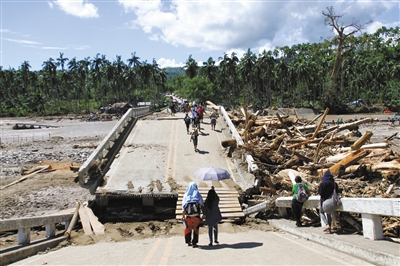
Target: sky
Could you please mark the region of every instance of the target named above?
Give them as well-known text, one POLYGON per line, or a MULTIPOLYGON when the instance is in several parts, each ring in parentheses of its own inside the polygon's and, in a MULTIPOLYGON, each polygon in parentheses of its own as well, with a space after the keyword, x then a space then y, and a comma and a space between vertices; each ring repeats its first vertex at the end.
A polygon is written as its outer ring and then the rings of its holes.
POLYGON ((333 36, 334 32, 329 26, 325 26, 323 12, 328 7, 332 6, 337 14, 344 14, 340 22, 347 26, 354 18, 361 23, 373 22, 367 24, 363 32, 372 33, 383 26, 390 28, 400 26, 400 0, 347 1, 269 0, 238 1, 228 0, 150 0, 0 0, 0 65, 5 69, 19 69, 23 61, 28 61, 32 71, 43 69, 43 62, 52 58, 56 60, 62 52, 64 58, 81 60, 87 58, 92 59, 103 55, 113 63, 118 55, 125 62, 135 54, 141 62, 152 63, 154 59, 161 67, 183 67, 190 56, 201 66, 211 57, 216 61, 225 54, 230 56, 234 51, 239 59, 250 49, 253 53, 257 54, 279 47, 305 43, 314 43, 333 36))

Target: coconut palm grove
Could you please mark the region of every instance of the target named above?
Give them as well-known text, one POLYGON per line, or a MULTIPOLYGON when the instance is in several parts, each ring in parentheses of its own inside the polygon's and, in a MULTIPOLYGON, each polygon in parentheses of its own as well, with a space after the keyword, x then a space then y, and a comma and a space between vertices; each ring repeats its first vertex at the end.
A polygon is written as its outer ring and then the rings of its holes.
POLYGON ((156 61, 151 62, 141 61, 139 55, 132 51, 131 57, 124 59, 119 56, 111 60, 105 55, 98 54, 84 58, 68 58, 62 53, 43 62, 42 69, 33 71, 27 59, 18 68, 0 69, 0 116, 48 115, 77 114, 98 111, 100 107, 119 102, 127 102, 135 106, 140 102, 150 102, 155 111, 165 106, 167 99, 165 93, 174 93, 188 99, 202 101, 211 100, 216 104, 224 104, 232 107, 252 105, 254 109, 278 106, 313 107, 322 110, 329 107, 331 113, 381 111, 371 109, 372 105, 379 104, 394 111, 399 111, 400 101, 400 28, 381 28, 372 34, 363 33, 364 25, 357 21, 347 25, 340 24, 341 15, 337 15, 332 8, 328 8, 323 13, 327 30, 332 30, 332 38, 323 40, 317 43, 301 43, 296 45, 279 47, 256 54, 249 49, 244 55, 234 53, 226 54, 219 58, 210 58, 200 66, 191 55, 182 68, 160 68, 156 61))

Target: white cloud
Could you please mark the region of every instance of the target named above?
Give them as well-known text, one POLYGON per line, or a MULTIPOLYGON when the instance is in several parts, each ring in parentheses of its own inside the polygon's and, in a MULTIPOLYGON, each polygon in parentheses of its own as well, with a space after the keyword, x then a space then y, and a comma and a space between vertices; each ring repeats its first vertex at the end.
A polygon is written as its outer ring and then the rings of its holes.
MULTIPOLYGON (((98 10, 96 6, 83 0, 57 0, 53 2, 55 4, 61 9, 68 14, 82 18, 94 18, 99 17, 97 10, 98 12, 98 10)), ((52 8, 52 5, 49 6, 52 8)))
POLYGON ((25 45, 38 45, 42 43, 38 42, 26 40, 15 39, 3 38, 3 40, 4 40, 20 44, 25 45))
POLYGON ((65 47, 57 47, 47 46, 43 46, 45 47, 41 47, 41 49, 46 50, 65 50, 69 48, 65 47))
POLYGON ((159 68, 174 67, 183 67, 185 64, 181 62, 176 64, 175 59, 171 59, 161 58, 158 61, 157 59, 157 64, 161 67, 159 68))
POLYGON ((88 45, 80 45, 78 46, 73 47, 73 49, 78 50, 84 50, 92 48, 88 45))
POLYGON ((358 19, 362 22, 367 22, 372 18, 378 16, 396 6, 396 3, 389 1, 356 1, 349 3, 345 1, 334 1, 329 2, 321 1, 246 1, 189 1, 173 0, 166 2, 159 0, 131 1, 119 0, 120 5, 124 7, 125 12, 131 12, 135 14, 135 18, 130 25, 135 28, 141 28, 152 41, 160 41, 178 47, 198 48, 203 51, 216 51, 220 50, 229 51, 238 50, 237 55, 241 56, 249 48, 256 51, 261 51, 266 47, 273 48, 277 46, 291 45, 306 42, 319 42, 321 37, 325 38, 332 35, 331 29, 324 25, 324 17, 321 11, 326 11, 326 7, 333 5, 338 14, 346 13, 343 18, 344 23, 354 18, 358 19))

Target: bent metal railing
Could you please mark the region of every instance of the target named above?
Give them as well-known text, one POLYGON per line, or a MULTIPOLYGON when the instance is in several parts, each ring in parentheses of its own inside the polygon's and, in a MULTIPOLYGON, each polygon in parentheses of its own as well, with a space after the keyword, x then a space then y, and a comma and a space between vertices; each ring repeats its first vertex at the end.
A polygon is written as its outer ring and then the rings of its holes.
POLYGON ((115 156, 118 152, 126 138, 129 134, 136 123, 137 119, 150 113, 150 107, 133 108, 129 109, 100 144, 86 161, 80 168, 78 173, 79 183, 81 187, 89 189, 91 194, 94 195, 97 187, 103 180, 104 174, 110 166, 115 156))

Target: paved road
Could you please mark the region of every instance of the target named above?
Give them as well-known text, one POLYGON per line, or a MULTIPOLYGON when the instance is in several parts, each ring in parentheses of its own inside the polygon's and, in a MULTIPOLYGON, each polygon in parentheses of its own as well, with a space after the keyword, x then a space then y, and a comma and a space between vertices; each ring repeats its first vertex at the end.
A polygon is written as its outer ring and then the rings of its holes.
POLYGON ((321 246, 312 242, 284 232, 266 232, 254 230, 232 233, 221 233, 219 237, 220 245, 208 247, 207 236, 204 231, 200 236, 200 242, 199 249, 185 246, 183 237, 176 236, 161 238, 152 238, 116 243, 104 242, 93 245, 83 246, 71 246, 45 254, 34 256, 11 265, 122 265, 374 265, 354 257, 335 251, 328 246, 321 246))
POLYGON ((213 184, 216 188, 221 187, 235 188, 238 176, 236 168, 232 162, 223 155, 224 151, 220 144, 223 137, 223 131, 228 129, 220 122, 215 131, 211 130, 209 118, 205 118, 202 124, 198 142, 198 152, 195 152, 193 144, 190 140, 190 134, 187 134, 183 118, 183 113, 177 113, 174 117, 153 118, 149 117, 138 121, 119 152, 119 157, 115 159, 105 177, 107 181, 105 187, 99 187, 97 192, 103 191, 115 191, 126 190, 130 181, 130 193, 154 194, 161 193, 165 194, 178 192, 171 189, 168 179, 173 178, 176 183, 184 188, 192 181, 198 183, 199 187, 209 187, 213 184), (200 167, 216 166, 227 170, 233 178, 219 182, 203 181, 194 178, 194 174, 200 167), (158 182, 162 185, 150 191, 155 186, 151 186, 158 182))

